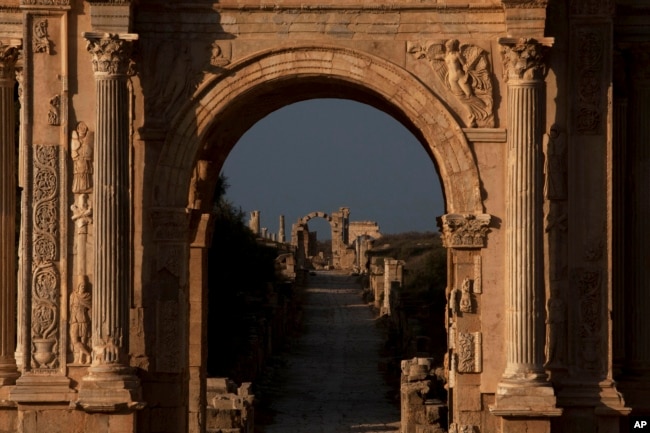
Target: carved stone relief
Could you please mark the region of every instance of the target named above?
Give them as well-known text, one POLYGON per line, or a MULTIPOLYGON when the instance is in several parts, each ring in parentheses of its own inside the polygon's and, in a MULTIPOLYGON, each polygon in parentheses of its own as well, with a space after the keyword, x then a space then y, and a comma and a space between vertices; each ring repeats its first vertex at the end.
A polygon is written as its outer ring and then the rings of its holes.
POLYGON ((34 202, 33 220, 34 236, 32 255, 33 262, 31 316, 31 335, 32 349, 31 367, 37 372, 48 372, 58 367, 60 276, 60 272, 54 262, 58 259, 59 241, 59 179, 58 172, 59 150, 58 146, 34 145, 34 172, 33 176, 34 202))
POLYGON ((480 373, 482 370, 482 356, 481 349, 482 337, 480 332, 475 332, 471 333, 465 332, 458 332, 456 346, 455 350, 457 355, 457 371, 461 373, 480 373))
POLYGON ((33 24, 33 39, 32 48, 34 53, 45 53, 50 54, 52 42, 48 38, 48 19, 36 19, 33 24))
POLYGON ((76 281, 73 291, 70 296, 70 302, 69 329, 71 350, 73 353, 73 363, 78 364, 89 364, 91 361, 91 352, 89 346, 91 334, 91 320, 92 296, 90 292, 91 287, 88 277, 84 275, 76 281))
POLYGON ((220 68, 224 67, 230 63, 230 52, 224 52, 220 43, 215 42, 210 45, 210 65, 220 68))
POLYGON ((443 245, 448 248, 483 248, 485 245, 489 228, 488 228, 491 218, 489 214, 447 214, 440 218, 443 236, 442 235, 443 245))
POLYGON ((426 59, 429 63, 434 72, 436 77, 447 89, 467 110, 467 126, 489 128, 494 127, 493 96, 492 74, 490 69, 489 54, 481 48, 468 44, 461 45, 457 39, 451 39, 443 42, 407 43, 407 51, 418 59, 426 59))
POLYGON ((602 112, 605 106, 604 93, 604 86, 602 78, 604 65, 603 61, 605 41, 604 33, 594 28, 580 28, 574 31, 575 47, 575 53, 574 72, 577 84, 575 91, 573 115, 573 122, 578 133, 585 134, 602 134, 603 124, 602 112))
POLYGON ((92 66, 95 73, 111 75, 131 75, 134 73, 132 55, 133 45, 131 39, 122 39, 117 35, 111 34, 107 36, 97 37, 87 36, 87 50, 92 56, 92 66))
POLYGON ((60 95, 57 94, 51 98, 49 102, 48 119, 48 124, 51 125, 56 126, 60 125, 60 112, 61 102, 60 95))
POLYGON ((92 179, 93 173, 93 155, 94 137, 93 133, 89 131, 87 125, 83 122, 79 122, 71 134, 71 142, 70 146, 71 152, 71 156, 73 163, 73 171, 72 192, 76 194, 83 193, 89 193, 92 189, 93 183, 92 179))
POLYGON ((565 200, 567 197, 567 154, 565 135, 560 132, 558 125, 552 125, 548 134, 545 134, 545 147, 546 151, 545 160, 545 181, 544 190, 546 198, 550 200, 565 200))

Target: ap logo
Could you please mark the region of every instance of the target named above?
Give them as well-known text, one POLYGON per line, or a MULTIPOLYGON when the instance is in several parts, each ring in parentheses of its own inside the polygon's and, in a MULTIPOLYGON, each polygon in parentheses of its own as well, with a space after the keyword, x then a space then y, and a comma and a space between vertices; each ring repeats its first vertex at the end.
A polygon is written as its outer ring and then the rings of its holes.
POLYGON ((645 431, 650 432, 650 417, 632 416, 634 417, 630 417, 630 424, 632 431, 645 431))

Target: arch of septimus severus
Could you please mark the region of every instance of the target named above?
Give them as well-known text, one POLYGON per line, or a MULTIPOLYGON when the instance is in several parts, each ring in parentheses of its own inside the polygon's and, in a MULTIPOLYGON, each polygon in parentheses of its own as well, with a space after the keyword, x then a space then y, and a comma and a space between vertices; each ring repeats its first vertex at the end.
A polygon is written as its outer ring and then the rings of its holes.
POLYGON ((446 213, 438 218, 449 254, 448 353, 449 418, 452 432, 617 432, 629 415, 650 412, 650 294, 648 185, 650 180, 650 89, 648 4, 641 0, 509 0, 277 1, 237 0, 172 2, 158 1, 1 0, 0 5, 1 256, 0 271, 0 432, 200 432, 205 424, 206 252, 211 242, 209 201, 220 167, 240 136, 264 115, 293 102, 316 97, 346 98, 369 104, 394 116, 417 137, 434 163, 444 189, 446 213), (472 300, 458 307, 458 291, 472 300))

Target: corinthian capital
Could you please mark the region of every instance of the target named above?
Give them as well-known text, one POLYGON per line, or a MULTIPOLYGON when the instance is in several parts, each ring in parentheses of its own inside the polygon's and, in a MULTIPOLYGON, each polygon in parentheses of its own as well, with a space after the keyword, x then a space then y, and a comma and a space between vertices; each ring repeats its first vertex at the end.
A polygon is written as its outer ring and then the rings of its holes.
POLYGON ((131 58, 133 46, 132 42, 138 39, 138 35, 134 34, 89 33, 82 34, 87 40, 87 49, 92 56, 92 61, 93 69, 96 75, 129 75, 131 67, 131 58))
POLYGON ((505 80, 543 80, 546 72, 546 54, 553 41, 553 38, 545 38, 541 41, 525 38, 516 39, 512 38, 500 38, 499 42, 502 46, 502 56, 505 76, 505 80))
POLYGON ((20 53, 20 47, 21 45, 19 40, 3 41, 0 40, 0 80, 4 81, 8 80, 13 83, 15 79, 15 65, 20 53))

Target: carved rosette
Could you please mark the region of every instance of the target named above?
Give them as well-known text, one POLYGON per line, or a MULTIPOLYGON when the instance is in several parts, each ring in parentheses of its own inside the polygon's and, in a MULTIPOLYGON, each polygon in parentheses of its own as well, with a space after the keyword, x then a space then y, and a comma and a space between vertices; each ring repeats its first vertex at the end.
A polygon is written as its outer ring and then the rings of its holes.
POLYGON ((132 75, 132 59, 133 41, 137 39, 137 35, 128 34, 123 35, 104 33, 85 33, 84 36, 87 40, 87 49, 92 56, 92 60, 93 70, 96 75, 106 75, 110 76, 121 75, 132 75))
POLYGON ((534 39, 521 38, 519 39, 503 38, 498 41, 502 46, 502 53, 504 76, 504 81, 517 80, 529 81, 534 80, 543 80, 546 73, 546 67, 545 58, 548 50, 547 46, 534 39))
POLYGON ((443 245, 448 248, 481 248, 485 247, 491 218, 490 214, 447 214, 440 217, 440 221, 442 228, 442 237, 443 245))

